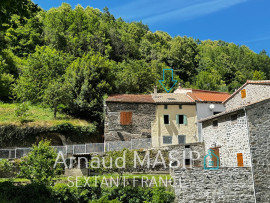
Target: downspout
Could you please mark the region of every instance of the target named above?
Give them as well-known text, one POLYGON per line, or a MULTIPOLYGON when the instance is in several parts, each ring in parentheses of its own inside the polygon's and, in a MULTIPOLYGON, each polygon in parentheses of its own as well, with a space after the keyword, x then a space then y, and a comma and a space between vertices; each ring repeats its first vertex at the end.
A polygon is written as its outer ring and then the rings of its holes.
POLYGON ((251 161, 250 159, 252 177, 253 185, 254 195, 255 203, 257 202, 256 199, 255 185, 253 169, 252 158, 251 148, 250 139, 249 131, 248 118, 247 114, 246 109, 244 106, 243 109, 244 110, 247 124, 246 123, 247 131, 249 145, 250 155, 251 161))

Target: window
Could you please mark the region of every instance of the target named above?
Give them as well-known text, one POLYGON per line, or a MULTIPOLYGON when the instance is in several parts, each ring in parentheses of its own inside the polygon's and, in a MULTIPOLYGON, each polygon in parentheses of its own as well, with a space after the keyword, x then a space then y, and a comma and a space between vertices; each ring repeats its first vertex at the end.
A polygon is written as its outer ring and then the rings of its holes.
POLYGON ((179 109, 182 109, 182 105, 179 105, 179 109))
POLYGON ((172 136, 163 136, 163 144, 172 144, 172 136))
POLYGON ((186 142, 186 136, 184 135, 178 135, 178 144, 185 144, 186 142))
POLYGON ((221 113, 222 112, 213 112, 213 116, 214 115, 221 113))
POLYGON ((191 160, 189 159, 185 159, 185 165, 188 166, 191 164, 191 160))
POLYGON ((185 115, 176 115, 176 124, 183 124, 187 125, 187 116, 185 115))
POLYGON ((244 89, 242 90, 241 91, 241 98, 246 98, 246 90, 244 89))
POLYGON ((190 145, 185 145, 185 148, 190 148, 190 145))
POLYGON ((169 115, 164 115, 164 124, 169 124, 169 115))
POLYGON ((214 126, 212 127, 217 127, 218 125, 218 120, 214 120, 216 121, 213 121, 212 125, 214 126))
POLYGON ((168 105, 164 105, 164 109, 168 109, 168 105))
POLYGON ((231 121, 237 121, 237 114, 233 114, 235 115, 231 115, 231 121))
POLYGON ((132 112, 120 112, 120 124, 123 125, 131 125, 132 123, 132 112))

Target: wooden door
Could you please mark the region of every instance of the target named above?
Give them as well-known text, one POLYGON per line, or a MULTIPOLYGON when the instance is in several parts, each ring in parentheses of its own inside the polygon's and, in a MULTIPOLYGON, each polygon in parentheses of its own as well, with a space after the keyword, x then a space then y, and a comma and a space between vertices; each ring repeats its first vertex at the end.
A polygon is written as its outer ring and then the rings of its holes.
POLYGON ((212 159, 213 163, 213 167, 221 166, 220 165, 220 159, 219 148, 218 147, 212 148, 210 148, 214 151, 212 152, 218 157, 212 156, 213 158, 212 159), (218 166, 217 164, 218 162, 218 166))

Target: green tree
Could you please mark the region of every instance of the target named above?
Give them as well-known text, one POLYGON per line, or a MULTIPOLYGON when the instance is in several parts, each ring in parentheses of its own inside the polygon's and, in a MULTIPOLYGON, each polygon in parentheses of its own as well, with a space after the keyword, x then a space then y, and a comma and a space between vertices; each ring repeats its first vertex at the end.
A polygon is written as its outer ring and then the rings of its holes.
POLYGON ((169 42, 170 48, 168 52, 168 59, 166 60, 168 64, 168 66, 173 68, 176 72, 176 73, 184 82, 193 80, 191 79, 196 75, 197 59, 196 57, 198 53, 197 49, 197 45, 193 38, 189 38, 185 36, 183 37, 178 36, 174 38, 169 42))
POLYGON ((103 57, 99 54, 90 53, 80 58, 79 58, 72 63, 68 68, 65 75, 65 81, 67 85, 68 83, 71 99, 68 105, 69 112, 74 115, 87 119, 98 122, 102 119, 103 99, 103 95, 109 94, 112 89, 111 62, 103 57))
POLYGON ((196 77, 195 82, 195 88, 208 90, 212 90, 219 91, 225 87, 226 86, 220 75, 216 72, 218 71, 213 70, 212 72, 201 71, 196 77))
POLYGON ((44 98, 44 93, 51 81, 60 78, 64 73, 72 58, 68 55, 58 51, 49 47, 37 47, 35 53, 31 54, 28 58, 26 66, 22 69, 22 73, 17 81, 17 83, 14 89, 15 96, 22 101, 30 101, 34 103, 42 102, 44 98))
POLYGON ((57 81, 53 81, 49 84, 47 89, 45 90, 44 99, 44 103, 48 105, 52 108, 53 108, 54 114, 54 119, 56 119, 58 109, 59 105, 67 105, 70 99, 70 96, 68 90, 68 86, 65 84, 63 84, 63 81, 59 80, 57 81))
POLYGON ((256 80, 265 80, 266 78, 266 74, 264 72, 255 70, 253 73, 253 78, 251 79, 256 80))
POLYGON ((19 177, 23 177, 28 179, 33 183, 37 183, 47 185, 51 185, 53 184, 53 180, 59 172, 59 168, 54 168, 54 165, 57 155, 56 151, 50 146, 50 142, 46 140, 41 140, 38 145, 33 145, 32 147, 32 151, 28 153, 28 155, 22 158, 22 161, 19 167, 20 167, 19 177))

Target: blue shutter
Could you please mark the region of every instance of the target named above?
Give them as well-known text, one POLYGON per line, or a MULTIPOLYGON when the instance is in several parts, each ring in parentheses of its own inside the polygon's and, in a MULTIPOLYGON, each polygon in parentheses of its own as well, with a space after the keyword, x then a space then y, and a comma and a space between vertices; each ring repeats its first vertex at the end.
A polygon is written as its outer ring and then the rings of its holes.
POLYGON ((179 124, 179 115, 176 115, 176 124, 179 124))
POLYGON ((188 116, 184 115, 184 124, 187 125, 187 117, 188 116))

